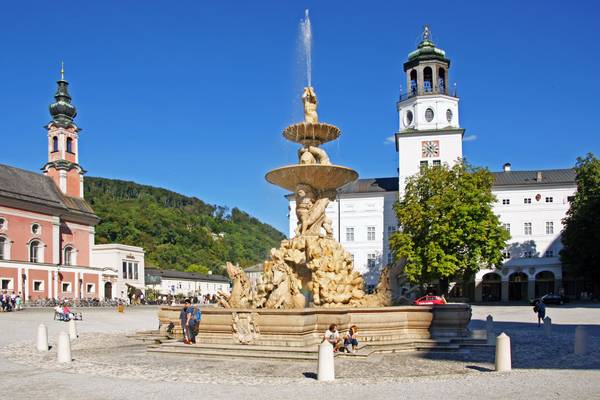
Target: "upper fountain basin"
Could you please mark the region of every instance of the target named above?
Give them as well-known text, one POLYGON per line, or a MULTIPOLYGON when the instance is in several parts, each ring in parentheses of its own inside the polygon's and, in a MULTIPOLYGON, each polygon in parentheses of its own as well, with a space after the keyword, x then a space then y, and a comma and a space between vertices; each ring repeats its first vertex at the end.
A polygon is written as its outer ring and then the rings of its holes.
POLYGON ((297 164, 278 168, 271 171, 266 174, 266 180, 271 183, 286 189, 295 193, 298 184, 306 184, 317 190, 325 191, 337 189, 351 182, 355 181, 358 177, 357 172, 349 168, 335 165, 307 164, 297 164))
POLYGON ((291 125, 284 129, 283 136, 287 139, 308 146, 317 146, 336 139, 340 136, 340 129, 333 125, 319 122, 313 123, 303 122, 291 125))

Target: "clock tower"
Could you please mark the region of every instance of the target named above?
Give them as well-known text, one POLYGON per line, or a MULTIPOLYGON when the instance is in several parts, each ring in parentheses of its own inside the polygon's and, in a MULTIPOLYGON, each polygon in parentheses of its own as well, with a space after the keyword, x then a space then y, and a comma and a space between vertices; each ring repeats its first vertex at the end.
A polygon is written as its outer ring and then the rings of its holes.
POLYGON ((399 129, 395 136, 397 150, 399 154, 399 196, 403 196, 407 178, 415 174, 422 168, 445 164, 452 165, 462 157, 462 137, 465 130, 460 128, 458 102, 456 88, 450 88, 448 76, 450 61, 443 50, 436 47, 431 39, 429 27, 425 26, 421 41, 416 50, 410 53, 404 67, 406 78, 407 92, 401 93, 397 106, 399 118, 399 129))

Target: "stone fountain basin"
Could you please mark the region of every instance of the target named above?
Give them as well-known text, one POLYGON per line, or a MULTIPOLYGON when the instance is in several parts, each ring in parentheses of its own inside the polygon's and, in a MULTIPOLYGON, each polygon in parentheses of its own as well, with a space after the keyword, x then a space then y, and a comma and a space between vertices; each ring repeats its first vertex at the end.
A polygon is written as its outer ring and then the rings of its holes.
MULTIPOLYGON (((329 324, 336 323, 340 332, 345 334, 351 325, 357 325, 361 343, 377 346, 391 345, 400 341, 407 342, 432 338, 463 338, 469 335, 467 327, 471 318, 471 306, 463 303, 452 303, 444 305, 424 306, 405 306, 362 308, 308 308, 296 310, 266 309, 230 309, 208 306, 202 308, 202 318, 197 339, 201 343, 228 345, 233 344, 240 344, 236 330, 243 331, 249 327, 241 325, 239 321, 252 321, 252 341, 245 343, 260 346, 305 347, 319 344, 329 324)), ((164 306, 159 309, 159 323, 161 332, 172 322, 174 326, 174 333, 177 338, 182 336, 179 314, 181 307, 164 306)))
POLYGON ((357 172, 349 168, 333 165, 309 164, 300 164, 281 167, 268 172, 266 175, 266 180, 271 183, 286 189, 294 193, 298 184, 305 184, 309 185, 315 189, 324 191, 329 190, 334 190, 356 180, 358 176, 357 172))
POLYGON ((311 145, 318 146, 330 141, 336 140, 340 135, 340 129, 333 125, 325 123, 310 123, 302 122, 292 125, 291 125, 284 129, 283 136, 287 139, 307 146, 311 145))

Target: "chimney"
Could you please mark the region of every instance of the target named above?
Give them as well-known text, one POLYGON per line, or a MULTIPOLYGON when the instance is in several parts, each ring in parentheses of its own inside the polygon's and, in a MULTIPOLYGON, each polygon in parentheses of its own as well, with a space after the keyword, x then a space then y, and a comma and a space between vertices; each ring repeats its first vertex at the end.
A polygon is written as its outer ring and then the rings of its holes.
POLYGON ((505 163, 503 166, 503 172, 510 172, 511 170, 511 164, 509 163, 505 163))
POLYGON ((537 182, 541 182, 543 178, 542 173, 543 172, 539 171, 538 170, 536 180, 537 182))

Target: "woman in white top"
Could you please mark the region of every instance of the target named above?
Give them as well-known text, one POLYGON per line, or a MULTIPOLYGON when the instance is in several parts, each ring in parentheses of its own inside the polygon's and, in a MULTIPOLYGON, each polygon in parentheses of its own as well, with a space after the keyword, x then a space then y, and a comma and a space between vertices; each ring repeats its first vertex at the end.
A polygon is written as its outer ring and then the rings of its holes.
POLYGON ((339 348, 341 348, 343 345, 340 335, 337 329, 337 325, 336 324, 332 324, 328 327, 330 328, 325 332, 324 336, 324 340, 326 340, 333 345, 334 349, 334 352, 337 352, 339 348))

